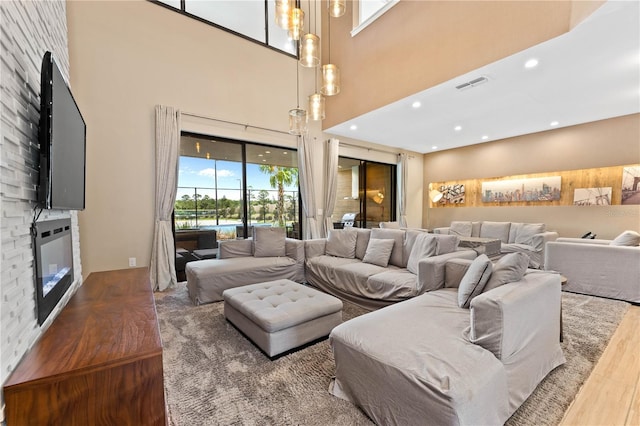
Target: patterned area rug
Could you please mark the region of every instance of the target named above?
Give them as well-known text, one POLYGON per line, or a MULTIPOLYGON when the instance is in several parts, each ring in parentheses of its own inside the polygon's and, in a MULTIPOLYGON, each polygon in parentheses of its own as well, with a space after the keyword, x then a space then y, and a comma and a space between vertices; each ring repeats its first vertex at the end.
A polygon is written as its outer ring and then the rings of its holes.
MULTIPOLYGON (((326 339, 285 356, 271 361, 224 318, 222 302, 196 307, 189 301, 185 284, 181 282, 176 288, 164 293, 156 293, 157 310, 164 349, 164 378, 171 425, 370 425, 371 421, 355 406, 329 394, 327 389, 335 368, 333 354, 326 339)), ((562 346, 567 362, 550 373, 521 407, 508 421, 506 425, 554 425, 558 423, 582 384, 586 380, 628 307, 628 303, 563 292, 564 341, 562 346)), ((365 313, 364 309, 346 302, 342 316, 346 320, 365 313)))

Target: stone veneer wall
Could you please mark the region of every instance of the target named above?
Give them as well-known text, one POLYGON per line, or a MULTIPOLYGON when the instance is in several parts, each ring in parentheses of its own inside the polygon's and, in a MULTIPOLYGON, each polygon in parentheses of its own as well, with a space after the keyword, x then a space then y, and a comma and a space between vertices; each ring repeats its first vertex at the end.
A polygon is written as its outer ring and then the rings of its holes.
MULTIPOLYGON (((70 217, 72 221, 74 271, 75 281, 70 290, 42 327, 38 327, 35 302, 34 259, 30 228, 34 215, 34 207, 37 194, 39 149, 38 130, 40 103, 40 79, 42 58, 46 51, 51 51, 68 82, 69 62, 66 12, 66 3, 62 1, 0 1, 0 209, 2 213, 0 217, 1 268, 0 283, 0 382, 4 383, 26 352, 53 320, 82 281, 77 213, 58 210, 44 210, 38 221, 70 217)), ((3 411, 0 415, 0 421, 4 419, 3 411)), ((4 408, 3 399, 0 404, 4 408)))

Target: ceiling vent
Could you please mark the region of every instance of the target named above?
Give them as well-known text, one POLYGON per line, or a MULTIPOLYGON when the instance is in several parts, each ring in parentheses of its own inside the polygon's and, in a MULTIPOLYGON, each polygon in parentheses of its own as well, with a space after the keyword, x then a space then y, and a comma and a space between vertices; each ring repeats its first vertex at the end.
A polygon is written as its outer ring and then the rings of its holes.
POLYGON ((455 87, 457 88, 455 89, 462 90, 468 89, 485 83, 489 80, 485 77, 483 76, 480 77, 475 79, 461 84, 455 87))

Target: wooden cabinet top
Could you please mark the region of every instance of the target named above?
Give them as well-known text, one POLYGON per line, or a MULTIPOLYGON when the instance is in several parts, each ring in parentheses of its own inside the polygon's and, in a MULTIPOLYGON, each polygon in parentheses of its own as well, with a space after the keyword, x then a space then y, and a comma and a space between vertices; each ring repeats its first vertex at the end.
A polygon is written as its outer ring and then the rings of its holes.
POLYGON ((155 304, 147 268, 139 268, 91 273, 50 326, 24 357, 5 384, 5 388, 23 383, 55 380, 56 376, 72 374, 79 374, 132 360, 148 358, 162 353, 162 347, 155 309, 155 304))

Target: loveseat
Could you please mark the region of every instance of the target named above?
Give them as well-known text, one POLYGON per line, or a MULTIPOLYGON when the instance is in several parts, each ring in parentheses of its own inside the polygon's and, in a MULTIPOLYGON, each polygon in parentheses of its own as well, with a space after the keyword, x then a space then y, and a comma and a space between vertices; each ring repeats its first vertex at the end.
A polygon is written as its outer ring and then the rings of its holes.
POLYGON ((305 282, 304 259, 304 241, 286 238, 285 228, 267 227, 255 227, 253 239, 219 241, 219 251, 217 259, 213 259, 190 262, 186 265, 186 273, 188 294, 195 305, 224 300, 222 294, 225 289, 280 279, 288 279, 300 283, 305 282))
POLYGON ((340 298, 353 302, 367 309, 374 309, 411 298, 444 285, 444 266, 447 259, 456 258, 474 259, 477 253, 467 250, 457 250, 458 237, 453 235, 437 235, 418 230, 388 229, 375 228, 371 229, 351 228, 330 231, 328 238, 305 240, 305 265, 307 282, 313 286, 340 298))
POLYGON ((596 239, 566 238, 562 237, 553 242, 547 243, 545 265, 546 269, 557 271, 568 279, 562 290, 597 296, 623 300, 640 304, 640 234, 633 231, 626 231, 613 240, 596 239))
POLYGON ((450 260, 445 265, 445 286, 416 297, 352 319, 334 328, 329 338, 335 358, 336 372, 329 389, 331 393, 360 407, 376 424, 493 425, 503 424, 527 398, 546 375, 565 360, 559 344, 561 291, 559 275, 543 271, 527 269, 528 259, 521 252, 502 257, 493 267, 485 254, 472 261, 450 260), (518 258, 516 267, 510 266, 512 258, 518 258), (477 285, 483 281, 487 292, 477 285))
POLYGON ((501 253, 523 252, 530 257, 530 268, 544 268, 545 246, 548 241, 555 241, 558 237, 558 233, 553 231, 546 231, 544 223, 495 222, 488 221, 452 221, 449 227, 437 227, 432 232, 440 234, 457 235, 461 237, 476 237, 497 239, 501 240, 501 253))

